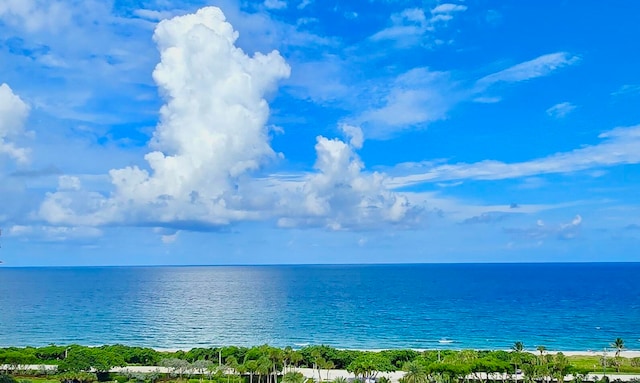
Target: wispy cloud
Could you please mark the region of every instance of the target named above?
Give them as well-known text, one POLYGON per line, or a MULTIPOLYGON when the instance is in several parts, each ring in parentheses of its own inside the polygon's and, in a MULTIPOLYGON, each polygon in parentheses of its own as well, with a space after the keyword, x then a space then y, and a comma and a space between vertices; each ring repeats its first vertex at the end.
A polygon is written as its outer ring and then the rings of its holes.
POLYGON ((50 33, 59 31, 61 27, 67 25, 71 20, 72 10, 69 5, 61 1, 53 0, 48 1, 36 0, 25 0, 13 1, 9 0, 0 4, 0 19, 11 25, 23 27, 30 32, 46 31, 50 33))
POLYGON ((574 219, 570 222, 553 225, 548 225, 541 220, 537 221, 536 225, 525 228, 504 228, 505 233, 509 234, 518 239, 523 239, 539 241, 549 238, 553 238, 561 240, 571 240, 577 238, 580 232, 580 228, 583 220, 580 215, 576 215, 574 219))
POLYGON ((579 57, 566 52, 556 52, 558 53, 546 54, 538 57, 529 61, 524 62, 495 73, 485 76, 476 82, 477 89, 484 89, 492 85, 500 83, 510 83, 519 82, 546 76, 561 68, 575 64, 581 61, 579 57))
POLYGON ((508 218, 511 213, 497 212, 487 212, 479 215, 468 218, 463 221, 462 220, 462 224, 468 225, 473 224, 488 224, 493 223, 500 222, 508 218))
POLYGON ((439 26, 446 26, 446 23, 453 19, 455 14, 464 11, 468 8, 464 5, 444 3, 437 6, 426 12, 421 8, 408 8, 391 16, 391 26, 377 32, 369 38, 373 41, 383 41, 387 40, 394 41, 401 46, 409 46, 421 43, 433 42, 437 41, 433 36, 427 37, 435 32, 439 26))
POLYGON ((576 106, 569 102, 563 102, 554 105, 546 110, 547 115, 551 117, 559 119, 565 117, 574 110, 575 110, 576 106))
POLYGON ((286 9, 288 5, 286 1, 282 0, 265 0, 263 4, 268 9, 277 10, 286 9))
POLYGON ((626 84, 622 86, 617 90, 611 93, 611 95, 615 97, 618 96, 631 95, 636 94, 640 94, 640 85, 636 84, 626 84))
MULTIPOLYGON (((451 73, 442 71, 433 71, 425 67, 414 68, 398 76, 385 86, 378 85, 375 92, 363 93, 359 100, 365 100, 369 107, 354 118, 355 123, 362 125, 368 138, 379 139, 388 139, 398 132, 408 129, 422 129, 432 122, 446 119, 449 111, 461 102, 470 101, 482 103, 496 103, 501 101, 500 97, 484 94, 490 85, 501 82, 518 82, 549 75, 558 69, 578 61, 578 57, 565 53, 555 53, 538 57, 484 77, 474 82, 455 81, 451 73)), ((576 107, 569 103, 562 103, 550 111, 558 118, 567 114, 576 107)))
POLYGON ((525 162, 511 163, 489 160, 469 164, 465 163, 440 165, 431 167, 422 172, 394 178, 390 180, 390 186, 397 188, 428 182, 472 179, 479 180, 497 180, 532 176, 544 174, 567 173, 623 164, 633 164, 640 163, 640 125, 635 126, 617 128, 598 135, 603 141, 596 145, 587 146, 568 152, 564 152, 525 162))
POLYGON ((374 106, 364 112, 355 119, 358 124, 362 124, 365 129, 369 138, 387 138, 393 133, 409 128, 416 128, 428 123, 446 118, 446 114, 453 105, 459 101, 459 95, 453 90, 453 83, 446 72, 437 72, 431 71, 427 68, 415 68, 399 76, 384 93, 381 98, 379 94, 372 94, 371 102, 374 106), (376 100, 378 104, 382 101, 381 105, 376 105, 376 100))

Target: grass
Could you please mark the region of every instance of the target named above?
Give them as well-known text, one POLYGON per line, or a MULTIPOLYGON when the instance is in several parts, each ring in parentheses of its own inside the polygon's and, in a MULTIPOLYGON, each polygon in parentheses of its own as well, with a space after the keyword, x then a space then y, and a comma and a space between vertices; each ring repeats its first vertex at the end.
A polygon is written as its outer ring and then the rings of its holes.
MULTIPOLYGON (((570 363, 580 372, 585 372, 601 374, 603 370, 600 356, 569 356, 570 363)), ((640 367, 631 366, 631 361, 627 358, 621 358, 622 362, 620 369, 620 373, 635 374, 640 374, 640 367)), ((617 370, 612 366, 608 366, 606 369, 606 373, 611 374, 615 374, 617 370)))

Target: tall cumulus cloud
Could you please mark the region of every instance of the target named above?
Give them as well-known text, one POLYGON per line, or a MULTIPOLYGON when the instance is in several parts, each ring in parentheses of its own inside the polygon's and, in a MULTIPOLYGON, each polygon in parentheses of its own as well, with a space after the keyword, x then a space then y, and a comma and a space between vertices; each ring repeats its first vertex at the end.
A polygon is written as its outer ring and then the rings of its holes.
POLYGON ((384 188, 384 175, 363 172, 363 164, 354 152, 363 145, 362 131, 356 127, 342 127, 349 142, 319 136, 316 147, 318 159, 313 173, 298 177, 291 183, 281 183, 277 177, 257 179, 254 174, 281 156, 271 148, 268 125, 269 109, 266 97, 275 91, 279 81, 289 76, 290 68, 278 51, 250 56, 234 45, 238 35, 219 8, 207 6, 196 13, 163 21, 157 26, 154 37, 162 58, 152 74, 166 102, 160 111, 160 119, 150 143, 152 151, 144 156, 149 168, 133 166, 109 171, 114 190, 108 196, 84 190, 78 181, 73 188, 63 187, 48 195, 40 208, 39 216, 52 224, 83 225, 128 224, 187 228, 197 226, 215 227, 242 220, 279 218, 282 226, 314 224, 336 229, 367 224, 380 220, 400 222, 413 211, 406 200, 384 188))

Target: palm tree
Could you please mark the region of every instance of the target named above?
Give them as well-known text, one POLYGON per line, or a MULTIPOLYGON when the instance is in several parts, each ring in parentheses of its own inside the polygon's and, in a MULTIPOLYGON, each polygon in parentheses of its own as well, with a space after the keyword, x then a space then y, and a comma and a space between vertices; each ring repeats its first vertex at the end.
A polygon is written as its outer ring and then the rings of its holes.
POLYGON ((540 345, 536 347, 536 350, 540 352, 540 353, 541 358, 546 350, 547 350, 545 346, 541 345, 540 345))
POLYGON ((334 368, 335 366, 335 364, 330 360, 324 362, 323 368, 327 370, 326 373, 326 380, 329 381, 329 376, 330 370, 334 368))
POLYGON ((333 381, 333 383, 346 383, 349 381, 346 378, 341 376, 342 377, 336 377, 333 381))
POLYGON ((616 349, 614 360, 615 362, 617 372, 620 372, 620 367, 621 363, 620 356, 621 351, 625 348, 624 341, 624 340, 620 338, 616 338, 614 342, 610 345, 616 349))
POLYGON ((238 364, 235 369, 238 375, 238 381, 241 382, 243 381, 242 376, 246 374, 248 372, 248 368, 244 363, 242 364, 238 364))
POLYGON ((615 357, 619 357, 621 351, 625 348, 624 341, 624 340, 620 338, 616 338, 614 342, 611 345, 612 347, 616 349, 615 357))
POLYGON ((536 348, 539 353, 537 373, 543 378, 543 381, 546 381, 548 373, 549 373, 548 369, 547 360, 544 354, 547 350, 545 346, 541 345, 540 345, 536 347, 536 348))
POLYGON ((522 365, 523 375, 523 380, 528 383, 533 383, 534 379, 536 376, 536 366, 530 363, 526 363, 522 365))
POLYGON ((210 360, 200 359, 193 362, 191 367, 198 372, 200 378, 200 382, 202 382, 206 371, 208 371, 209 367, 213 365, 213 364, 210 360))
POLYGON ((427 375, 426 370, 423 365, 417 362, 413 361, 405 364, 403 368, 406 372, 402 379, 406 383, 427 383, 427 375))
POLYGON ((250 377, 250 383, 253 383, 253 377, 256 372, 258 368, 258 362, 255 360, 245 360, 244 364, 250 377))
POLYGON ((565 376, 571 372, 571 366, 569 361, 563 353, 559 352, 554 356, 552 364, 552 369, 553 375, 556 379, 557 383, 563 383, 565 376))
POLYGON ((264 375, 267 379, 268 378, 270 370, 271 370, 271 362, 267 356, 263 355, 258 359, 257 363, 257 367, 255 371, 258 373, 259 379, 264 375))
POLYGON ((298 372, 288 372, 284 374, 282 379, 282 383, 304 383, 305 379, 304 375, 302 373, 298 372))
POLYGON ((315 363, 318 371, 318 382, 321 382, 322 380, 321 372, 325 367, 326 364, 327 366, 327 361, 321 356, 320 356, 315 359, 315 363))
POLYGON ((289 355, 289 362, 291 367, 291 365, 294 367, 298 367, 298 364, 302 361, 303 357, 301 353, 298 351, 293 350, 289 355))
POLYGON ((236 374, 236 370, 238 366, 238 362, 236 358, 234 356, 230 356, 226 358, 225 363, 224 369, 227 376, 227 383, 229 383, 230 379, 231 374, 235 375, 236 374))
POLYGON ((512 347, 513 352, 511 356, 511 361, 514 366, 514 368, 515 378, 512 380, 516 381, 517 379, 518 372, 519 368, 517 368, 521 365, 522 361, 522 353, 524 350, 524 344, 520 341, 516 341, 512 347))
POLYGON ((539 358, 539 363, 541 366, 544 362, 544 354, 546 350, 546 347, 542 345, 540 345, 536 347, 536 350, 540 353, 539 358))
POLYGON ((283 364, 284 354, 282 350, 278 348, 270 347, 268 353, 268 357, 271 363, 273 382, 277 383, 277 378, 283 364))

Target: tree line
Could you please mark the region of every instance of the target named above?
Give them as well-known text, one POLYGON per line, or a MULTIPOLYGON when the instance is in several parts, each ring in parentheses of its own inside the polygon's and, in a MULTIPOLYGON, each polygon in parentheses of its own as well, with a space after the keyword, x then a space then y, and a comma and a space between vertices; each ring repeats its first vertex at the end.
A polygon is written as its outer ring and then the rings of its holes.
MULTIPOLYGON (((510 351, 444 350, 417 351, 413 350, 388 350, 376 352, 353 350, 344 350, 322 345, 304 347, 300 349, 274 347, 267 345, 252 347, 231 347, 194 348, 188 351, 159 351, 151 348, 110 345, 91 347, 77 345, 65 346, 52 345, 44 347, 0 348, 0 365, 5 365, 8 373, 26 373, 27 365, 55 365, 59 380, 66 383, 87 383, 95 380, 102 381, 113 380, 109 372, 112 368, 138 365, 165 367, 170 371, 170 378, 182 380, 196 374, 201 383, 205 378, 210 382, 228 383, 305 383, 305 379, 295 368, 304 367, 313 369, 315 382, 329 381, 329 372, 333 369, 345 369, 363 381, 376 381, 383 383, 385 379, 380 373, 395 371, 404 371, 403 383, 468 383, 469 379, 481 383, 488 383, 499 375, 501 380, 528 383, 562 382, 566 376, 572 374, 575 379, 587 380, 587 374, 596 372, 592 366, 579 365, 561 353, 549 354, 544 346, 538 346, 534 352, 526 352, 523 342, 516 342, 510 351)), ((620 357, 620 353, 624 348, 624 342, 619 338, 610 345, 616 350, 615 356, 601 360, 604 371, 608 368, 619 372, 622 367, 640 370, 640 358, 626 359, 620 357)), ((164 376, 157 371, 153 373, 126 376, 122 383, 128 381, 153 383, 164 376)))

